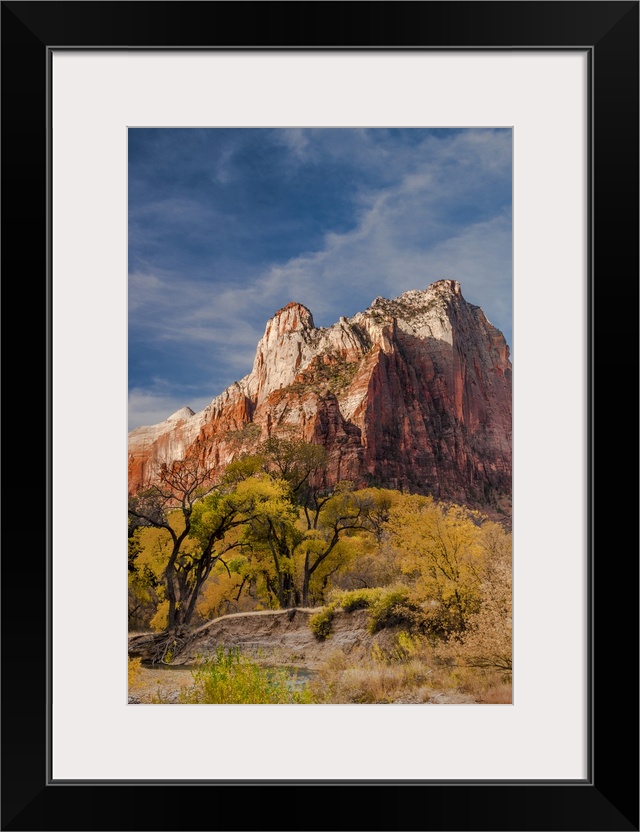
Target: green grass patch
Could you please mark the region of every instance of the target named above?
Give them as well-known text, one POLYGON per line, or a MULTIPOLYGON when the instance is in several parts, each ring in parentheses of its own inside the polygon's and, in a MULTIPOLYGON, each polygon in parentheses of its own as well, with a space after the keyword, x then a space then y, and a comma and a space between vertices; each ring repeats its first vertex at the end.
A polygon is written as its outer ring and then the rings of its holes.
POLYGON ((182 692, 180 699, 181 704, 308 704, 313 701, 307 685, 299 686, 289 672, 281 668, 265 668, 243 655, 238 648, 227 649, 218 646, 215 656, 201 665, 193 671, 194 685, 182 692))

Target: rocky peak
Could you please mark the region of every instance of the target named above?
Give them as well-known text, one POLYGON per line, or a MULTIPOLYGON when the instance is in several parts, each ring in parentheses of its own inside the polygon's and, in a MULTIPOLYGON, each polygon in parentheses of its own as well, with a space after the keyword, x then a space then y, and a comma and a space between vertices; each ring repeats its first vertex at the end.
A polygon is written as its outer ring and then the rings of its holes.
POLYGON ((184 406, 170 416, 168 418, 166 421, 175 422, 188 419, 196 414, 189 406, 184 406))
POLYGON ((241 450, 251 451, 260 440, 280 431, 294 431, 303 439, 324 445, 329 453, 327 485, 348 478, 359 484, 373 482, 453 499, 481 502, 494 494, 510 492, 511 462, 511 364, 505 338, 487 319, 482 310, 464 299, 459 281, 445 279, 390 299, 377 297, 367 309, 325 328, 315 327, 311 311, 299 303, 288 303, 269 320, 258 344, 252 372, 229 387, 198 415, 184 407, 160 425, 132 432, 129 438, 131 491, 139 487, 151 463, 197 452, 222 471, 238 452, 238 436, 246 436, 241 450), (249 424, 253 431, 242 433, 249 424))
POLYGON ((299 371, 311 361, 315 351, 314 345, 320 331, 315 328, 311 312, 303 304, 292 302, 280 309, 267 323, 264 334, 258 344, 252 372, 243 382, 248 397, 256 402, 261 401, 274 390, 290 385, 299 371))
POLYGON ((426 291, 430 292, 434 294, 438 294, 461 297, 461 287, 459 281, 448 279, 443 279, 430 284, 426 291))
POLYGON ((465 302, 461 291, 460 282, 453 280, 439 280, 424 289, 410 289, 394 299, 388 299, 381 296, 376 297, 367 311, 371 313, 385 314, 402 317, 410 317, 417 313, 426 311, 438 304, 443 306, 460 301, 465 302))
POLYGON ((378 296, 364 313, 380 325, 391 325, 420 338, 431 338, 452 345, 456 324, 454 320, 459 308, 470 310, 476 308, 464 301, 459 281, 445 279, 431 284, 425 289, 410 290, 391 300, 378 296))
POLYGON ((272 329, 275 329, 280 336, 288 332, 305 331, 313 330, 315 328, 312 314, 308 308, 297 302, 290 302, 284 307, 277 311, 267 324, 265 335, 272 329))

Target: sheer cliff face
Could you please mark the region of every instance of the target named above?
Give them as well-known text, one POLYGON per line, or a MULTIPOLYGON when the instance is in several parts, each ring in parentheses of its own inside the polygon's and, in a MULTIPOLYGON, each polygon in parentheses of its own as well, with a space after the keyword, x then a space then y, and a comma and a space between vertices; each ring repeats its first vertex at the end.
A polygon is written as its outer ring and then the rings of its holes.
POLYGON ((327 328, 316 328, 308 308, 292 302, 268 321, 250 374, 228 388, 199 414, 184 408, 161 424, 132 431, 129 436, 129 490, 134 493, 150 478, 157 463, 197 454, 221 471, 241 451, 251 451, 271 434, 293 435, 325 446, 329 455, 326 485, 348 478, 358 485, 374 484, 433 495, 439 498, 478 503, 511 490, 511 364, 505 338, 488 320, 480 308, 466 302, 456 281, 442 280, 421 291, 413 290, 393 300, 377 298, 367 310, 327 328))

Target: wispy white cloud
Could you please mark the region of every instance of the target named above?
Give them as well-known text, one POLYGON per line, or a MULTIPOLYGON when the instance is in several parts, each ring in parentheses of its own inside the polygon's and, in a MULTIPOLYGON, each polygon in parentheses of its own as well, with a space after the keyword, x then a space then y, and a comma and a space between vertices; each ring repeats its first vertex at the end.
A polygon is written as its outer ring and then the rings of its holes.
POLYGON ((510 320, 511 268, 511 213, 503 208, 474 222, 462 224, 456 220, 454 206, 459 205, 472 188, 481 187, 488 171, 500 167, 502 176, 510 175, 510 166, 494 144, 463 135, 457 143, 463 147, 443 146, 442 155, 458 160, 472 151, 468 175, 465 170, 459 180, 448 178, 444 183, 441 171, 442 158, 430 159, 421 169, 406 176, 394 186, 369 193, 363 201, 357 226, 347 233, 327 233, 322 248, 276 265, 256 281, 260 298, 281 297, 286 293, 310 307, 316 316, 330 323, 342 314, 352 314, 382 293, 390 297, 412 288, 423 288, 435 280, 448 277, 460 280, 469 298, 483 305, 488 315, 494 317, 497 325, 510 320))
POLYGON ((200 281, 190 280, 170 273, 154 274, 136 272, 129 277, 129 316, 135 315, 135 326, 138 333, 145 332, 159 342, 192 343, 202 345, 226 345, 240 350, 255 347, 258 331, 246 317, 249 289, 217 289, 200 281))
POLYGON ((299 160, 303 160, 307 158, 310 146, 310 142, 307 131, 301 128, 289 128, 277 131, 276 138, 290 150, 293 157, 299 160))
MULTIPOLYGON (((346 231, 327 222, 328 229, 311 247, 301 244, 295 256, 278 260, 276 254, 251 263, 237 259, 215 264, 208 275, 192 275, 166 263, 136 261, 129 283, 130 340, 154 344, 159 352, 185 353, 200 366, 201 378, 212 382, 210 395, 203 396, 201 385, 193 402, 155 383, 132 390, 130 401, 131 422, 154 424, 186 404, 197 410, 250 370, 257 344, 267 319, 292 299, 308 305, 319 325, 330 325, 341 315, 351 315, 367 306, 378 295, 393 297, 412 288, 423 288, 442 277, 460 280, 465 298, 482 306, 489 319, 510 338, 511 304, 511 217, 510 213, 511 161, 509 132, 465 131, 441 139, 425 133, 422 142, 396 145, 375 140, 369 131, 277 131, 277 140, 286 147, 296 165, 319 164, 324 158, 347 159, 369 172, 350 196, 353 208, 346 231)), ((242 225, 242 214, 227 213, 219 206, 202 208, 195 200, 183 198, 150 202, 133 213, 151 220, 152 233, 161 234, 162 223, 154 230, 154 215, 184 232, 185 242, 201 246, 204 238, 216 250, 227 232, 242 225)), ((231 147, 219 156, 214 176, 225 182, 240 173, 231 147)))

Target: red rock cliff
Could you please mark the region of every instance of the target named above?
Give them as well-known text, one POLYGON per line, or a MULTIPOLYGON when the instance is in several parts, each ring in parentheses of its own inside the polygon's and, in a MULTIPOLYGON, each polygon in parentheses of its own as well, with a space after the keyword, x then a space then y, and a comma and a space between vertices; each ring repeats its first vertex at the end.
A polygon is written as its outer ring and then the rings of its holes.
POLYGON ((184 408, 161 424, 132 431, 129 436, 129 489, 133 493, 152 476, 156 464, 196 453, 222 471, 239 451, 251 451, 266 437, 285 430, 328 449, 327 484, 343 479, 431 494, 437 497, 481 504, 511 489, 511 364, 505 338, 488 320, 480 308, 464 301, 458 281, 440 280, 424 290, 412 290, 393 300, 377 298, 367 310, 328 328, 315 328, 310 311, 300 304, 290 303, 269 320, 257 350, 252 373, 229 387, 199 414, 184 408))

